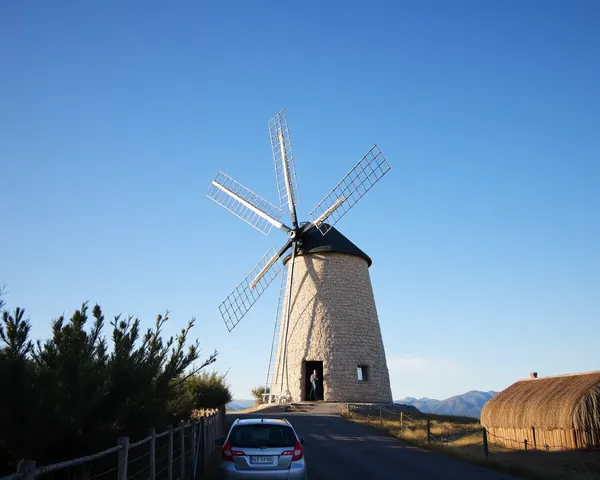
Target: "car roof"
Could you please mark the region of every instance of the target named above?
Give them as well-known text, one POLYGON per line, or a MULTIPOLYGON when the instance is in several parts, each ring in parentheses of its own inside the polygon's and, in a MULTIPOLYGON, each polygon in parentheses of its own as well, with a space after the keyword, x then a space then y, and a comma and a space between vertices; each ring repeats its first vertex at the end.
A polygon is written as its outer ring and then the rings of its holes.
POLYGON ((237 426, 250 425, 265 425, 263 424, 272 425, 280 425, 291 426, 286 419, 268 418, 247 418, 245 419, 237 419, 237 421, 233 424, 237 426))

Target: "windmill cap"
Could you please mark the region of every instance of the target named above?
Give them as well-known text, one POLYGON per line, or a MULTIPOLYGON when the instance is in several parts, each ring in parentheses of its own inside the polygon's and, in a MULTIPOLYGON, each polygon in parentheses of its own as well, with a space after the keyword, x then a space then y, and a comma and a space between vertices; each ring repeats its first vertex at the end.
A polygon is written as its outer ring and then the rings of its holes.
MULTIPOLYGON (((318 228, 313 225, 308 224, 300 232, 299 236, 301 240, 301 244, 298 248, 296 255, 303 255, 329 253, 336 253, 352 255, 360 257, 366 260, 369 267, 373 264, 370 257, 336 229, 332 226, 326 235, 322 235, 318 228)), ((284 263, 288 262, 291 255, 289 254, 284 257, 284 263)), ((326 223, 322 226, 328 226, 326 223)))

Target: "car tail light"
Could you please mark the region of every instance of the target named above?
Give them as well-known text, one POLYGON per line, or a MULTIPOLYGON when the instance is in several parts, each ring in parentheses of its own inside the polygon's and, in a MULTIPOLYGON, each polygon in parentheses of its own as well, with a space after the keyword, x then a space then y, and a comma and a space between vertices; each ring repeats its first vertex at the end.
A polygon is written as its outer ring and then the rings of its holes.
POLYGON ((226 441, 222 448, 221 452, 221 456, 223 460, 232 462, 234 461, 233 457, 236 456, 243 456, 246 454, 242 451, 236 450, 232 450, 231 447, 230 440, 226 441))
POLYGON ((283 451, 281 455, 284 456, 293 456, 292 461, 297 461, 302 459, 303 457, 303 448, 300 443, 296 441, 294 446, 294 450, 289 450, 283 451))

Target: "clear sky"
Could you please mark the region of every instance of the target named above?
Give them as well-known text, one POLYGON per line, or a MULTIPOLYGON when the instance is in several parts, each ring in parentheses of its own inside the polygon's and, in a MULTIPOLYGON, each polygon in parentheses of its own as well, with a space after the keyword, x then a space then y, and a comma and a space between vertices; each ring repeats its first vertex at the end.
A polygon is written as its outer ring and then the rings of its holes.
POLYGON ((209 183, 219 168, 275 204, 277 195, 267 121, 283 107, 287 108, 302 202, 298 212, 302 219, 372 145, 378 143, 393 169, 336 227, 373 258, 371 273, 395 398, 427 396, 441 398, 475 389, 501 389, 534 370, 545 375, 600 369, 600 3, 596 1, 455 1, 399 2, 0 2, 0 281, 8 284, 7 305, 27 308, 36 339, 48 334, 51 320, 78 307, 83 301, 98 302, 108 315, 137 314, 148 327, 167 308, 173 312, 169 332, 175 333, 194 315, 204 355, 219 350, 218 370, 227 373, 236 398, 250 398, 249 388, 264 382, 276 306, 277 287, 273 286, 230 335, 221 320, 217 307, 271 245, 280 246, 286 237, 277 230, 266 237, 205 197, 209 183))

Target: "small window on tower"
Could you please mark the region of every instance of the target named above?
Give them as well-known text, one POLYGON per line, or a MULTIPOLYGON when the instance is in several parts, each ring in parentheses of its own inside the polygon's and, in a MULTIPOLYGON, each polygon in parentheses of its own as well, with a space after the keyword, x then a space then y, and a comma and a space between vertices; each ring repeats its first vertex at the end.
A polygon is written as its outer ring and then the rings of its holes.
POLYGON ((357 374, 358 382, 363 382, 368 381, 368 367, 366 366, 357 366, 357 374))

